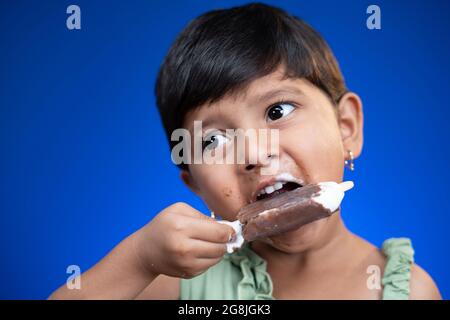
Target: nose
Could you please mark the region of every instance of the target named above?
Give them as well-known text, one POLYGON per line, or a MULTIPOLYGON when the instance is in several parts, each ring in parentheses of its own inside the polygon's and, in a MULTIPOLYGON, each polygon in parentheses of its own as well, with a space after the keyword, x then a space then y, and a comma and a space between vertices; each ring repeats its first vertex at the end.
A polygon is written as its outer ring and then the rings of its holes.
POLYGON ((258 155, 258 159, 259 159, 255 164, 251 164, 251 163, 245 165, 245 171, 252 171, 258 168, 264 167, 268 167, 270 166, 270 162, 273 157, 273 155, 271 154, 267 154, 266 156, 262 155, 258 155), (266 159, 263 158, 265 157, 266 159))
MULTIPOLYGON (((255 155, 255 159, 256 159, 255 163, 247 163, 245 165, 245 171, 251 171, 257 169, 257 168, 268 167, 270 166, 270 162, 271 160, 274 156, 271 154, 266 152, 262 152, 255 155)), ((248 162, 252 160, 249 160, 253 157, 249 157, 249 158, 248 162)))
POLYGON ((270 168, 274 165, 274 162, 277 162, 279 158, 279 148, 278 137, 273 134, 271 134, 269 139, 262 134, 258 134, 256 139, 246 136, 245 139, 245 150, 240 150, 245 153, 244 159, 244 163, 239 165, 240 170, 244 173, 254 172, 255 171, 270 168))

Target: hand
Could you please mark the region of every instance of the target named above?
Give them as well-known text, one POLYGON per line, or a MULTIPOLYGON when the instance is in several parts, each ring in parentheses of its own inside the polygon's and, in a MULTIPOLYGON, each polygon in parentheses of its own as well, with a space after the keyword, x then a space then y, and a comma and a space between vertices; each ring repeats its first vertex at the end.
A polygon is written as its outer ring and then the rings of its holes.
POLYGON ((226 251, 226 244, 235 234, 233 228, 225 224, 221 224, 184 203, 176 203, 164 209, 149 223, 137 232, 135 247, 139 260, 144 267, 154 274, 164 274, 170 276, 184 278, 191 278, 200 274, 221 260, 226 251))

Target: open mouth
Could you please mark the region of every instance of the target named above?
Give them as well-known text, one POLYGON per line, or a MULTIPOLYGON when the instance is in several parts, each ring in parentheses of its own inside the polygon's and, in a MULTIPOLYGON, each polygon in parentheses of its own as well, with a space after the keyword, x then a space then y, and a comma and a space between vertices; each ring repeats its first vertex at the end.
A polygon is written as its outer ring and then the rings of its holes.
POLYGON ((274 197, 285 192, 291 191, 296 189, 302 187, 302 185, 298 183, 289 181, 290 182, 284 182, 278 181, 271 185, 265 187, 260 190, 257 195, 256 200, 257 201, 274 197))

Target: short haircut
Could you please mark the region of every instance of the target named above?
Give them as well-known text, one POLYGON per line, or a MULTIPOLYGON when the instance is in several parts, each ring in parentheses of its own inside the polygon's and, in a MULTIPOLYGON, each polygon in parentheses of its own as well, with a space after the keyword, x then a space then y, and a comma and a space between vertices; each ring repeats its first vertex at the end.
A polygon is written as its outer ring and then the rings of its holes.
MULTIPOLYGON (((261 3, 251 3, 246 5, 207 12, 190 22, 173 43, 160 69, 155 86, 156 101, 171 148, 177 143, 170 140, 173 130, 182 127, 186 114, 194 109, 207 103, 213 103, 226 95, 242 91, 254 80, 269 74, 276 70, 279 66, 284 65, 287 78, 304 78, 319 88, 328 96, 332 103, 336 104, 347 91, 346 85, 334 55, 322 36, 301 19, 289 14, 281 9, 261 3)), ((187 166, 183 164, 179 166, 186 170, 187 166)))

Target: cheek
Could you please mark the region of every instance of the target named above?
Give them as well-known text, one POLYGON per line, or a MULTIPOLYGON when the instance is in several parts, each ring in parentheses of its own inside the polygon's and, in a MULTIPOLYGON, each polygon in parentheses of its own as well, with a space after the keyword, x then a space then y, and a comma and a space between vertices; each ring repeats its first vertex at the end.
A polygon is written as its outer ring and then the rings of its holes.
POLYGON ((216 215, 219 215, 226 220, 233 220, 239 209, 242 205, 243 201, 239 188, 239 184, 234 173, 234 169, 232 165, 200 165, 191 171, 199 189, 198 195, 201 197, 211 211, 214 211, 216 215))
POLYGON ((332 120, 324 118, 316 118, 310 121, 304 121, 303 123, 285 130, 280 135, 280 142, 282 150, 290 156, 303 172, 306 178, 312 182, 327 181, 338 181, 342 180, 344 162, 340 132, 337 125, 332 120))

